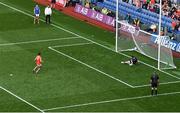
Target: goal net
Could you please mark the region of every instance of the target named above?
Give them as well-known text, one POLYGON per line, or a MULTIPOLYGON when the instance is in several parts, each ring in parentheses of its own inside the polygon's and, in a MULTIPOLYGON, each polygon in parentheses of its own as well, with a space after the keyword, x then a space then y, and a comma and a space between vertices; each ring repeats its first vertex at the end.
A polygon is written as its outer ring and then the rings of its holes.
MULTIPOLYGON (((120 10, 119 9, 118 15, 118 19, 116 19, 116 50, 117 52, 130 51, 135 51, 140 53, 145 56, 150 58, 154 60, 149 60, 155 62, 155 67, 157 67, 159 69, 171 69, 176 68, 175 63, 174 65, 172 51, 169 46, 171 46, 170 42, 170 38, 167 36, 161 36, 157 34, 153 34, 146 31, 140 29, 140 27, 135 26, 131 23, 124 19, 123 15, 122 15, 120 10)), ((153 63, 149 62, 148 64, 150 64, 154 66, 153 63)), ((134 56, 136 56, 132 54, 134 53, 131 54, 134 56)), ((120 5, 120 2, 119 3, 120 5)), ((116 13, 117 15, 117 12, 116 13)), ((157 26, 158 28, 158 25, 157 26)))

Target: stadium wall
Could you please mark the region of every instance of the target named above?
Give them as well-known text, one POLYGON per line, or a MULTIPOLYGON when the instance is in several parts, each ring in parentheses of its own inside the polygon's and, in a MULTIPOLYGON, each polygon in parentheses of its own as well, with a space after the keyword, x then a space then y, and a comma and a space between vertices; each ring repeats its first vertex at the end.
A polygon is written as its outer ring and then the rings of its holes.
MULTIPOLYGON (((74 11, 74 7, 70 6, 66 7, 61 6, 63 5, 57 4, 55 5, 55 9, 60 11, 65 14, 72 17, 85 22, 87 23, 103 29, 106 30, 114 32, 115 30, 113 29, 115 28, 110 25, 108 25, 104 23, 94 19, 92 19, 84 15, 78 13, 74 11)), ((34 0, 34 2, 35 2, 42 5, 46 6, 50 4, 51 4, 49 0, 34 0)))
POLYGON ((85 7, 81 5, 77 4, 76 5, 74 9, 75 12, 83 15, 94 20, 96 20, 110 26, 114 27, 115 25, 115 18, 111 17, 96 11, 85 7))

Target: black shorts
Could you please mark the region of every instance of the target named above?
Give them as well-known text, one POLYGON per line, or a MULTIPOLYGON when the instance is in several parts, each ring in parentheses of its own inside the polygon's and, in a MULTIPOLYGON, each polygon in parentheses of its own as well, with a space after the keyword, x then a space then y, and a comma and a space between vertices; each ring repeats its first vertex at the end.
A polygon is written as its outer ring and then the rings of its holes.
POLYGON ((137 60, 134 60, 134 62, 131 58, 130 63, 132 64, 136 64, 137 62, 137 60))
POLYGON ((56 2, 56 0, 52 0, 51 3, 55 4, 56 2))
POLYGON ((159 83, 151 83, 151 87, 152 87, 155 88, 153 87, 157 88, 158 84, 159 83))
POLYGON ((133 61, 133 64, 136 64, 137 62, 137 60, 133 61))

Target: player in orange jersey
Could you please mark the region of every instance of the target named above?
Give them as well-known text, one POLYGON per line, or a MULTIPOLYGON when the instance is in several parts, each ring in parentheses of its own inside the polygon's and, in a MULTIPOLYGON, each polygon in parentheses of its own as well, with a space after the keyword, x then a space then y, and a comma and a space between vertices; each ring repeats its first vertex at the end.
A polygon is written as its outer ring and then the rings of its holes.
POLYGON ((42 62, 41 53, 38 53, 38 54, 34 60, 36 62, 36 66, 33 70, 33 72, 37 74, 40 70, 42 66, 42 62))

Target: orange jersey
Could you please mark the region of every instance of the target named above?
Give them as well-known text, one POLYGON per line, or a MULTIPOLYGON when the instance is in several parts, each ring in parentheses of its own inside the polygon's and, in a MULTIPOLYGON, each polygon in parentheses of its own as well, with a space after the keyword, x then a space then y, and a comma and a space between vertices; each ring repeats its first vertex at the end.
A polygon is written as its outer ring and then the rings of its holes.
POLYGON ((40 65, 42 61, 41 56, 39 55, 37 56, 36 56, 35 60, 37 65, 40 65))

